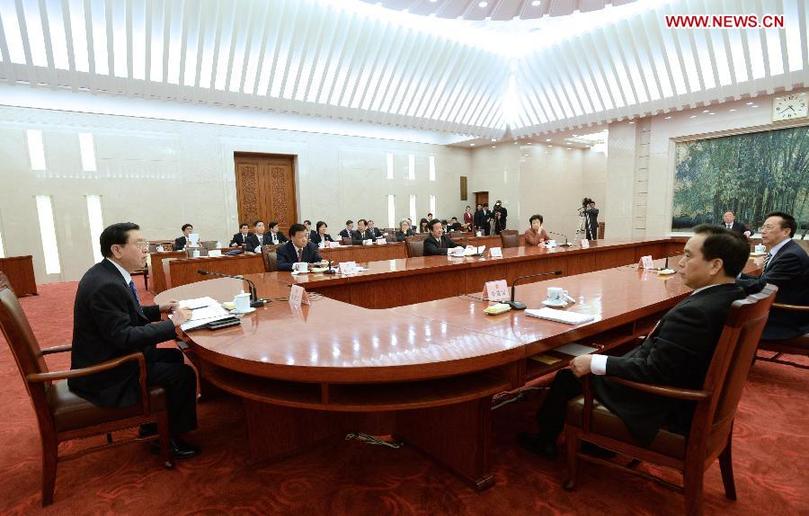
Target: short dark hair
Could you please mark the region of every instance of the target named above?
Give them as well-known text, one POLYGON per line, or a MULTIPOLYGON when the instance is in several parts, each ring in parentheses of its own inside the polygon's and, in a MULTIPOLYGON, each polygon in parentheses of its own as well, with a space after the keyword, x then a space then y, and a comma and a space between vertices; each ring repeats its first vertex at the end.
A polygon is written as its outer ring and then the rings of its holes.
POLYGON ((529 219, 529 226, 535 220, 539 220, 541 225, 543 222, 544 224, 544 219, 542 215, 540 214, 533 214, 529 219))
POLYGON ((456 222, 458 220, 457 217, 453 217, 455 216, 451 217, 451 220, 455 220, 456 222))
POLYGON ((353 221, 349 219, 349 220, 346 221, 345 224, 347 226, 354 223, 353 222, 353 221))
POLYGON ((304 225, 308 224, 311 225, 311 221, 309 220, 304 220, 304 225))
POLYGON ((103 230, 100 236, 100 249, 102 254, 105 258, 109 258, 113 256, 111 249, 111 245, 126 245, 128 241, 129 233, 131 231, 140 229, 139 225, 131 222, 111 224, 103 230))
POLYGON ((297 233, 302 232, 307 232, 306 228, 303 224, 297 223, 295 223, 290 226, 289 233, 291 237, 294 237, 297 233))
POLYGON ((367 221, 368 220, 360 218, 362 219, 358 219, 357 223, 359 224, 362 223, 363 225, 367 225, 367 221))
POLYGON ((726 276, 735 278, 742 271, 748 260, 750 251, 748 242, 740 235, 721 226, 703 224, 694 228, 694 234, 707 234, 702 246, 702 254, 705 260, 721 259, 723 263, 723 269, 726 276))
POLYGON ((249 224, 245 222, 241 222, 243 223, 240 223, 239 228, 240 229, 243 227, 249 227, 249 224))
POLYGON ((433 219, 428 222, 428 227, 432 230, 436 224, 441 224, 441 221, 437 219, 433 219))
POLYGON ((260 223, 264 224, 263 223, 263 220, 259 220, 261 219, 254 221, 254 226, 256 226, 260 223))
POLYGON ((427 213, 429 214, 426 214, 431 216, 434 214, 430 212, 427 213))
POLYGON ((790 237, 794 237, 797 230, 797 224, 795 218, 791 215, 784 212, 775 211, 765 215, 764 220, 770 217, 780 217, 781 219, 780 225, 781 229, 789 228, 790 232, 790 237))
POLYGON ((271 229, 279 224, 278 223, 277 221, 270 221, 267 227, 270 229, 271 229))
POLYGON ((327 226, 327 224, 323 221, 318 221, 316 224, 316 230, 319 230, 321 226, 327 226))
POLYGON ((188 223, 187 223, 183 225, 182 224, 181 231, 185 232, 184 231, 189 227, 193 229, 193 225, 188 223))

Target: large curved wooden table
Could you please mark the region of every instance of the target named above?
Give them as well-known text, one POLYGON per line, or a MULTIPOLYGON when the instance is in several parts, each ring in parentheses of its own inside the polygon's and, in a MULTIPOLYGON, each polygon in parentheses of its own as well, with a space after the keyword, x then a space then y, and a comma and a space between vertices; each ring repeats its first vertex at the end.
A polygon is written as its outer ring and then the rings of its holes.
MULTIPOLYGON (((251 455, 258 460, 279 457, 305 449, 320 440, 359 431, 379 435, 389 434, 428 454, 480 490, 493 483, 489 465, 492 396, 517 388, 566 365, 569 356, 555 354, 561 361, 550 366, 530 358, 539 353, 554 355, 553 348, 575 341, 609 351, 645 335, 661 314, 690 292, 677 275, 663 279, 654 272, 639 270, 634 264, 517 286, 517 297, 536 309, 549 286, 563 286, 578 301, 567 310, 594 314, 593 323, 572 326, 527 317, 523 311, 488 317, 481 311, 489 304, 468 293, 390 309, 371 309, 313 293, 311 305, 293 309, 286 300, 291 276, 276 273, 251 274, 261 296, 276 300, 243 318, 241 326, 215 331, 201 330, 188 332, 189 352, 205 381, 244 399, 251 455)), ((214 279, 173 288, 157 296, 157 302, 207 295, 221 301, 231 300, 243 288, 240 280, 214 279)), ((428 280, 445 267, 447 275, 461 266, 444 257, 417 258, 407 276, 429 270, 428 280)), ((493 267, 522 261, 521 255, 499 260, 493 267)), ((360 277, 320 279, 326 282, 360 282, 360 277)), ((372 283, 383 293, 389 291, 388 279, 372 283)), ((387 262, 372 262, 371 270, 393 266, 387 262)), ((317 284, 318 278, 313 275, 301 283, 317 284)), ((485 267, 470 262, 469 269, 485 267)))

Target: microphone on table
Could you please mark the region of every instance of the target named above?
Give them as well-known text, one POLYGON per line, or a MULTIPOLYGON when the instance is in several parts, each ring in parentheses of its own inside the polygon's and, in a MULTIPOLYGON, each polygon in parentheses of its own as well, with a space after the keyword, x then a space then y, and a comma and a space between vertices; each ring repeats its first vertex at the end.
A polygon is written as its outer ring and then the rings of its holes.
POLYGON ((240 275, 230 275, 212 271, 200 270, 196 270, 198 274, 207 276, 208 275, 242 280, 248 283, 250 292, 250 306, 254 308, 263 306, 269 301, 267 300, 258 298, 255 283, 252 281, 240 275))
POLYGON ((548 233, 553 235, 565 237, 565 241, 564 243, 559 245, 561 247, 569 247, 573 245, 568 242, 568 239, 566 235, 561 233, 551 232, 549 231, 548 233))
POLYGON ((511 300, 506 303, 514 310, 524 310, 527 306, 523 303, 515 301, 515 287, 521 280, 544 276, 559 275, 563 274, 561 270, 557 270, 555 271, 545 272, 517 277, 512 283, 511 288, 511 300))
POLYGON ((332 260, 329 259, 328 262, 328 266, 327 270, 322 273, 326 274, 336 274, 336 270, 332 268, 332 260))

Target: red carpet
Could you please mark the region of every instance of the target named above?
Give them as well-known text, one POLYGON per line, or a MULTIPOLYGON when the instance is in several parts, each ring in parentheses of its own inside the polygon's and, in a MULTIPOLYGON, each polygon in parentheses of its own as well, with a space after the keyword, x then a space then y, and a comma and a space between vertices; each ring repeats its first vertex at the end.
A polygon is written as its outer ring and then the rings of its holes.
MULTIPOLYGON (((184 514, 188 513, 406 515, 467 514, 682 514, 682 496, 648 481, 584 463, 579 488, 570 494, 560 488, 561 460, 555 463, 538 459, 516 447, 514 433, 531 428, 535 403, 516 403, 495 412, 494 487, 482 493, 474 493, 452 475, 408 447, 396 450, 350 442, 336 442, 279 462, 250 465, 240 402, 223 395, 199 405, 200 429, 193 435, 204 451, 200 457, 179 464, 175 470, 165 470, 143 444, 135 444, 59 464, 54 505, 43 511, 40 506, 40 467, 39 442, 33 410, 5 341, 0 345, 0 376, 4 388, 0 396, 3 413, 0 429, 0 514, 82 514, 93 513, 184 514)), ((706 471, 704 511, 709 514, 809 514, 809 371, 759 362, 753 369, 741 403, 735 429, 734 463, 739 501, 725 500, 717 464, 706 471)), ((40 286, 40 296, 23 298, 23 306, 43 347, 71 341, 72 305, 76 282, 40 286)), ((50 361, 52 370, 68 366, 67 355, 50 361)), ((144 303, 152 298, 144 292, 144 303)))

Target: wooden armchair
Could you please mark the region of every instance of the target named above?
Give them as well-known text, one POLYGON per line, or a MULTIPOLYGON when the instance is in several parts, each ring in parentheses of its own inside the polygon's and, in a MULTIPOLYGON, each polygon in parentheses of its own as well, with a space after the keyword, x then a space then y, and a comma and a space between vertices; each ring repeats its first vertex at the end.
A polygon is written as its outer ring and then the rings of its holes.
MULTIPOLYGON (((809 356, 809 332, 793 338, 781 340, 761 340, 758 349, 776 353, 769 357, 756 356, 756 360, 758 360, 792 366, 804 369, 809 369, 809 366, 786 360, 781 359, 781 355, 785 354, 809 356)), ((783 310, 809 313, 809 306, 803 306, 774 303, 771 310, 783 310)))
POLYGON ((768 285, 760 292, 734 302, 720 338, 701 390, 645 384, 614 378, 609 380, 637 390, 662 397, 693 401, 696 406, 689 433, 685 436, 661 429, 649 447, 639 444, 629 433, 625 424, 605 407, 594 400, 589 380, 585 378, 584 395, 569 402, 565 428, 567 463, 566 489, 574 489, 576 482, 579 459, 619 469, 651 479, 685 494, 686 515, 697 515, 702 513, 703 472, 718 458, 726 497, 735 501, 736 495, 732 467, 731 448, 733 424, 739 400, 777 287, 768 285), (582 440, 640 460, 676 469, 682 472, 684 486, 677 486, 644 472, 606 460, 583 454, 578 450, 582 440))
POLYGON ((174 467, 169 445, 169 429, 164 390, 160 387, 148 387, 146 383, 146 365, 143 353, 134 353, 87 368, 49 372, 44 356, 51 354, 71 351, 70 345, 41 349, 22 309, 4 275, 0 272, 0 328, 9 345, 33 405, 39 427, 42 455, 42 505, 47 506, 53 502, 57 463, 84 455, 90 452, 117 446, 131 442, 159 439, 162 459, 166 467, 174 467), (136 362, 139 368, 141 402, 131 407, 119 408, 105 408, 96 406, 71 392, 67 385, 67 379, 81 377, 112 369, 128 362, 136 362), (59 442, 105 434, 107 438, 107 443, 60 457, 58 451, 59 442), (141 439, 132 439, 112 442, 111 432, 153 422, 158 424, 158 436, 141 439))
POLYGON ((422 238, 409 237, 405 239, 408 258, 416 257, 420 257, 424 256, 424 239, 422 238))
POLYGON ((502 246, 504 248, 514 248, 520 246, 519 235, 516 230, 503 230, 500 234, 502 246))
POLYGON ((278 270, 277 263, 277 254, 276 250, 278 246, 276 245, 264 245, 261 250, 264 266, 266 272, 273 272, 278 270))

